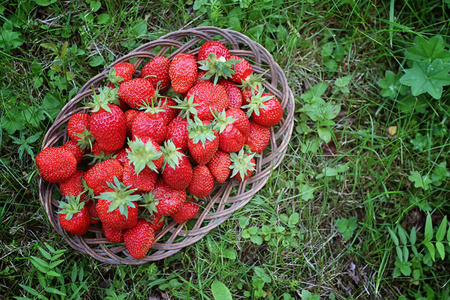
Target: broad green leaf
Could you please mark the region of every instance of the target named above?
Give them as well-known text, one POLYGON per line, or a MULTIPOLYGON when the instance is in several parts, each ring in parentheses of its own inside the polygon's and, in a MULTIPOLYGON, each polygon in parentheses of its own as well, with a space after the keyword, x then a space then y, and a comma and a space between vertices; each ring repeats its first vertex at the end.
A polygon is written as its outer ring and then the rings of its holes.
POLYGON ((410 233, 410 241, 412 245, 415 245, 416 241, 416 227, 413 227, 410 233))
POLYGON ((103 57, 99 55, 94 55, 96 56, 93 56, 89 59, 88 64, 93 67, 96 67, 102 65, 104 63, 104 59, 103 57))
POLYGON ((260 278, 266 283, 271 283, 272 279, 271 278, 266 272, 263 268, 259 267, 255 267, 254 270, 256 275, 260 278))
POLYGON ((315 188, 306 184, 301 184, 299 187, 299 188, 301 195, 302 200, 308 201, 314 198, 314 194, 315 188))
POLYGON ((288 225, 292 225, 290 226, 297 225, 299 223, 300 217, 298 213, 294 213, 290 215, 288 221, 288 225))
POLYGON ((131 31, 134 36, 136 37, 140 37, 146 34, 147 34, 147 22, 144 20, 140 20, 140 21, 136 23, 136 24, 132 29, 131 31))
POLYGON ((430 255, 433 262, 435 261, 435 247, 431 242, 427 241, 425 241, 424 244, 428 250, 430 255))
POLYGON ((348 85, 353 77, 354 76, 349 75, 347 76, 341 77, 336 79, 335 81, 335 85, 339 87, 344 87, 348 85))
POLYGON ((332 135, 332 130, 329 128, 324 127, 320 127, 316 130, 318 130, 318 134, 321 139, 326 143, 329 143, 331 141, 332 135))
POLYGON ((352 217, 348 219, 342 218, 336 221, 336 227, 339 233, 341 233, 345 239, 348 239, 352 237, 354 233, 354 231, 357 227, 357 219, 356 217, 352 217))
POLYGON ((105 24, 109 23, 109 22, 111 19, 110 15, 106 13, 104 13, 100 14, 97 18, 97 23, 100 24, 105 24))
POLYGON ((232 298, 232 296, 229 290, 226 286, 225 284, 220 281, 216 280, 214 280, 211 286, 211 289, 213 296, 215 300, 231 300, 232 298))
POLYGON ((251 242, 253 242, 253 243, 258 245, 262 245, 263 241, 263 238, 261 236, 255 235, 250 237, 251 242))
POLYGON ((445 258, 445 247, 442 242, 436 242, 436 249, 442 260, 446 259, 445 258))
POLYGON ((426 218, 425 229, 425 236, 424 234, 425 241, 431 241, 433 237, 433 230, 432 219, 431 214, 428 214, 426 218))
POLYGON ((420 36, 417 36, 414 40, 414 46, 410 48, 406 49, 406 57, 411 60, 416 61, 432 61, 437 59, 441 59, 446 62, 450 62, 450 52, 445 49, 445 43, 443 37, 439 35, 437 35, 430 39, 427 40, 420 36))
POLYGON ((62 292, 59 290, 55 288, 49 287, 48 287, 44 290, 50 293, 62 296, 66 296, 66 293, 62 292))
POLYGON ((229 248, 225 249, 222 253, 223 257, 233 260, 235 260, 237 258, 237 254, 235 250, 231 248, 229 248))
POLYGON ((409 251, 407 246, 405 246, 407 245, 403 246, 403 257, 404 261, 408 261, 409 259, 409 251))
POLYGON ((56 2, 58 0, 35 0, 36 4, 40 6, 48 6, 56 2))
POLYGON ((425 62, 413 62, 413 67, 405 70, 405 74, 400 78, 400 82, 403 84, 411 87, 412 96, 417 96, 424 93, 429 93, 434 99, 440 99, 443 91, 443 86, 450 85, 450 64, 444 63, 440 58, 431 63, 425 62))
POLYGON ((447 227, 447 216, 444 216, 444 217, 442 221, 436 234, 436 241, 440 242, 444 239, 447 227))
POLYGON ((423 178, 422 175, 417 171, 413 171, 409 174, 411 175, 407 178, 412 182, 413 182, 415 187, 417 188, 421 188, 425 190, 428 190, 429 188, 429 184, 432 182, 429 176, 427 175, 426 174, 423 178))
POLYGON ((329 167, 325 167, 324 169, 323 167, 322 173, 317 175, 316 178, 317 179, 319 179, 326 176, 327 177, 335 176, 338 175, 336 168, 329 167))
POLYGON ((401 241, 403 245, 407 245, 407 237, 406 232, 403 227, 399 226, 398 226, 397 230, 400 238, 400 242, 401 241))
POLYGON ((317 103, 324 102, 324 101, 321 97, 325 92, 328 88, 329 84, 325 82, 320 82, 309 89, 307 93, 301 95, 301 98, 307 102, 312 103, 317 103))
POLYGON ((19 286, 23 288, 26 291, 34 296, 38 296, 39 294, 39 292, 33 288, 22 284, 19 284, 19 286))
POLYGON ((378 82, 378 85, 382 88, 381 92, 381 96, 386 97, 392 99, 396 99, 399 94, 405 94, 405 89, 406 87, 400 83, 400 78, 404 75, 400 73, 396 74, 391 71, 387 71, 385 72, 385 76, 382 80, 381 78, 378 82))
POLYGON ((396 246, 399 246, 399 240, 397 236, 394 231, 390 228, 388 228, 388 230, 390 234, 391 238, 396 246))

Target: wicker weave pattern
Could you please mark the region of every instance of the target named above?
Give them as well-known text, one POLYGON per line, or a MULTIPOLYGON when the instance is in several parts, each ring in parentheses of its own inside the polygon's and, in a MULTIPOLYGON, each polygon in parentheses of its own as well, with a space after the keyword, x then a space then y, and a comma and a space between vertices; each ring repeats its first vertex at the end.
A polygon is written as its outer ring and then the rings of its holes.
MULTIPOLYGON (((154 244, 147 257, 142 260, 136 260, 130 256, 124 245, 113 244, 104 237, 99 226, 92 225, 89 231, 93 233, 87 237, 81 237, 66 233, 60 226, 56 212, 58 199, 52 197, 53 190, 58 188, 56 184, 50 184, 39 177, 38 182, 40 199, 52 225, 65 239, 71 247, 100 261, 112 264, 126 264, 135 265, 166 258, 203 238, 206 234, 229 218, 231 214, 246 205, 259 190, 265 185, 270 174, 281 162, 286 151, 293 129, 294 97, 289 87, 284 73, 266 49, 243 34, 230 30, 221 29, 213 27, 202 27, 178 31, 166 35, 157 40, 145 44, 112 63, 110 67, 117 63, 127 61, 133 58, 137 58, 135 62, 136 69, 140 70, 147 61, 157 56, 165 55, 172 59, 176 54, 188 52, 197 55, 199 47, 199 43, 211 40, 215 37, 221 36, 220 41, 228 46, 232 55, 237 55, 253 61, 254 74, 264 74, 264 84, 265 90, 277 96, 285 111, 284 117, 280 124, 273 129, 268 149, 256 161, 256 171, 253 176, 244 182, 239 182, 233 179, 221 184, 217 183, 212 194, 200 202, 202 208, 196 217, 194 226, 187 230, 183 224, 171 223, 158 233, 154 244), (159 50, 158 54, 152 53, 157 46, 159 50)), ((77 95, 65 105, 44 137, 42 148, 61 145, 69 139, 65 126, 73 113, 84 111, 80 104, 89 100, 93 93, 92 87, 97 88, 104 85, 109 68, 87 82, 80 90, 77 95)))

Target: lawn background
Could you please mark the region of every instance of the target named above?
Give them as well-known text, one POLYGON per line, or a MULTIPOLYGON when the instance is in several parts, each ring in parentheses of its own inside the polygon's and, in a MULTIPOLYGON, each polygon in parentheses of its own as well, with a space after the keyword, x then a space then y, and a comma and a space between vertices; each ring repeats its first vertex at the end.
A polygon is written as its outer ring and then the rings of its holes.
POLYGON ((228 290, 234 299, 392 299, 448 299, 450 294, 449 157, 449 93, 450 78, 449 1, 356 1, 350 0, 294 1, 258 0, 145 1, 81 1, 27 0, 23 1, 1 1, 0 73, 4 75, 0 85, 0 168, 0 292, 5 298, 34 299, 225 299, 228 290), (296 99, 295 128, 285 160, 251 202, 203 239, 166 260, 134 267, 104 264, 71 249, 51 227, 38 196, 34 156, 39 152, 44 134, 59 111, 88 79, 103 71, 110 63, 141 45, 170 32, 205 25, 234 29, 247 35, 267 48, 285 72, 296 99))

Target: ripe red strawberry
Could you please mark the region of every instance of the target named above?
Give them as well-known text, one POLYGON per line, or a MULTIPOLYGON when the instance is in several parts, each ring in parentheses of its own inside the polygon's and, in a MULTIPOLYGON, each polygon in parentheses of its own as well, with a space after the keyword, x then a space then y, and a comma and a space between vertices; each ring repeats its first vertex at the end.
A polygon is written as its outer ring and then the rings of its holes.
POLYGON ((177 117, 171 121, 168 125, 168 129, 166 137, 166 140, 171 140, 177 148, 184 152, 188 149, 188 137, 189 133, 187 129, 188 123, 188 122, 185 118, 179 117, 177 117))
POLYGON ((253 74, 253 69, 250 63, 246 60, 238 56, 234 55, 233 54, 230 58, 237 60, 239 60, 239 62, 233 65, 232 68, 233 68, 235 72, 232 76, 230 80, 238 84, 242 84, 244 80, 245 81, 248 81, 251 74, 253 74))
MULTIPOLYGON (((115 152, 103 149, 98 143, 99 142, 94 142, 91 149, 91 157, 96 158, 96 161, 101 161, 108 156, 115 152)), ((108 158, 110 158, 109 156, 108 158)))
POLYGON ((87 149, 82 149, 80 145, 75 141, 71 140, 69 140, 60 147, 68 150, 71 151, 75 158, 76 158, 77 164, 78 164, 82 161, 83 157, 88 151, 87 149))
POLYGON ((60 209, 58 212, 59 216, 58 216, 61 227, 68 232, 77 235, 84 235, 88 230, 90 226, 90 218, 88 209, 85 206, 85 202, 79 201, 79 197, 70 196, 66 198, 68 202, 64 202, 60 201, 59 204, 60 209))
POLYGON ((118 151, 115 158, 124 166, 129 164, 128 153, 126 148, 122 148, 122 149, 118 151))
POLYGON ((90 115, 86 113, 74 113, 70 118, 67 125, 67 131, 69 136, 71 140, 75 141, 79 144, 82 149, 91 148, 94 138, 89 130, 90 115))
POLYGON ((170 187, 163 179, 159 179, 157 182, 155 187, 152 192, 154 195, 156 206, 157 215, 158 214, 162 216, 166 216, 171 214, 181 208, 181 207, 186 199, 186 190, 176 190, 170 187))
POLYGON ((124 238, 125 245, 128 251, 132 257, 139 260, 145 258, 145 257, 152 246, 154 242, 154 231, 151 225, 147 221, 143 219, 139 219, 136 225, 132 228, 126 229, 123 234, 124 238))
POLYGON ((218 41, 206 41, 200 48, 198 54, 198 61, 207 60, 209 55, 213 53, 217 59, 221 59, 226 60, 230 59, 230 53, 228 49, 225 45, 218 41))
POLYGON ((237 152, 241 150, 245 143, 247 139, 248 135, 250 131, 250 123, 246 115, 242 110, 238 109, 229 109, 228 111, 224 111, 220 113, 215 117, 217 122, 216 127, 219 131, 219 148, 226 152, 237 152))
POLYGON ((123 172, 123 167, 121 163, 116 159, 107 159, 107 160, 100 162, 96 164, 90 169, 86 173, 84 177, 86 184, 89 188, 93 190, 94 195, 98 195, 107 190, 108 188, 108 182, 113 182, 115 178, 122 180, 123 172))
POLYGON ((112 85, 117 86, 120 84, 128 81, 131 80, 136 70, 134 65, 132 63, 128 62, 121 62, 116 64, 115 64, 108 75, 108 78, 112 85))
POLYGON ((244 108, 250 103, 252 97, 258 94, 259 89, 260 89, 258 85, 256 88, 254 88, 249 86, 247 87, 243 87, 241 90, 242 100, 242 104, 241 108, 245 109, 244 108))
POLYGON ((156 183, 158 177, 158 173, 148 168, 145 168, 137 175, 134 166, 128 164, 124 166, 123 177, 123 183, 127 186, 129 186, 134 189, 138 192, 146 192, 151 191, 154 187, 156 183))
POLYGON ((252 97, 248 107, 247 113, 249 117, 251 116, 255 122, 265 126, 273 126, 279 123, 283 117, 283 109, 280 102, 275 96, 271 94, 263 93, 262 88, 258 94, 252 97))
POLYGON ((164 222, 165 218, 164 217, 156 213, 155 214, 149 217, 148 220, 151 226, 154 230, 156 232, 160 230, 164 227, 165 221, 164 222))
POLYGON ((45 180, 52 183, 59 183, 65 181, 71 177, 75 172, 77 168, 77 162, 75 157, 72 152, 68 150, 61 147, 49 147, 42 150, 36 157, 36 163, 38 167, 41 177, 45 180))
POLYGON ((119 230, 108 226, 103 223, 102 224, 102 231, 107 239, 112 242, 116 243, 120 243, 124 242, 124 238, 123 234, 124 230, 119 230))
POLYGON ((63 182, 59 183, 59 186, 61 194, 66 197, 71 196, 69 195, 75 196, 79 196, 79 200, 85 203, 88 199, 88 193, 85 192, 85 189, 83 183, 84 176, 86 172, 81 170, 76 170, 76 171, 70 178, 63 182))
POLYGON ((190 89, 185 97, 189 100, 185 104, 188 106, 192 106, 191 103, 192 102, 197 113, 197 117, 201 120, 213 120, 213 112, 221 112, 229 106, 229 101, 224 87, 218 84, 216 85, 211 82, 207 81, 201 81, 190 89), (193 98, 191 101, 191 96, 193 98))
POLYGON ((157 114, 161 116, 165 120, 165 124, 169 124, 177 115, 179 113, 178 109, 174 108, 177 104, 177 102, 171 98, 167 97, 162 97, 158 98, 158 105, 162 110, 156 113, 157 114))
POLYGON ((242 95, 241 91, 236 85, 236 84, 229 80, 223 79, 222 79, 218 81, 218 84, 222 85, 225 89, 229 102, 227 109, 235 108, 240 109, 242 105, 242 95))
POLYGON ((177 54, 172 60, 169 67, 169 74, 173 90, 177 93, 186 93, 192 86, 197 79, 197 75, 198 71, 197 64, 195 57, 191 54, 177 54))
POLYGON ((191 156, 198 164, 203 165, 207 164, 214 155, 218 148, 219 144, 219 136, 218 132, 214 131, 213 124, 209 121, 203 121, 198 120, 197 122, 191 122, 188 126, 189 135, 188 142, 188 146, 191 156))
POLYGON ((180 190, 186 189, 191 181, 192 177, 192 166, 188 157, 183 153, 177 149, 173 142, 169 140, 165 142, 162 148, 164 160, 163 170, 162 175, 166 183, 171 187, 175 189, 180 190))
POLYGON ((170 60, 166 57, 162 56, 159 56, 154 58, 146 64, 142 68, 140 77, 148 80, 152 84, 155 89, 159 89, 161 93, 165 92, 170 86, 169 68, 170 64, 170 60))
POLYGON ((207 166, 211 172, 211 173, 216 180, 221 183, 225 182, 228 178, 231 172, 230 166, 231 164, 230 154, 221 150, 218 150, 213 157, 208 163, 207 166))
POLYGON ((108 88, 99 89, 99 94, 94 94, 94 101, 87 106, 91 107, 90 127, 90 131, 101 148, 108 151, 113 151, 121 149, 124 144, 126 136, 126 119, 124 114, 120 107, 114 104, 109 104, 111 101, 118 102, 116 91, 108 88))
POLYGON ((156 142, 156 143, 161 144, 165 139, 167 134, 168 128, 163 117, 159 115, 153 114, 148 114, 144 112, 139 112, 133 120, 131 128, 133 139, 138 138, 142 139, 146 138, 150 138, 156 142))
POLYGON ((96 209, 101 222, 108 226, 118 230, 135 227, 138 219, 138 207, 136 201, 139 201, 142 197, 137 194, 132 194, 136 191, 126 186, 116 178, 114 180, 114 184, 108 183, 109 189, 94 198, 98 199, 96 209))
POLYGON ((177 224, 178 223, 183 223, 195 217, 199 210, 199 206, 195 201, 195 200, 191 198, 183 204, 183 206, 176 212, 171 214, 171 216, 177 224))
POLYGON ((127 137, 132 137, 132 123, 135 117, 141 111, 134 109, 130 109, 126 111, 125 112, 126 124, 126 129, 127 137))
POLYGON ((129 163, 134 169, 136 174, 138 175, 144 170, 153 171, 157 171, 162 167, 163 163, 163 153, 159 145, 155 141, 150 138, 146 138, 142 139, 137 138, 132 141, 129 141, 128 144, 129 148, 127 150, 129 163))
POLYGON ((187 190, 193 195, 200 198, 206 197, 208 195, 212 192, 214 185, 214 178, 207 166, 203 165, 198 165, 193 168, 193 174, 191 182, 187 190))
POLYGON ((90 223, 92 224, 99 223, 100 221, 96 208, 97 201, 96 199, 92 199, 88 201, 87 201, 85 205, 89 212, 90 218, 90 223))
POLYGON ((271 134, 270 131, 270 127, 261 125, 252 120, 250 122, 250 133, 246 142, 246 144, 249 148, 251 152, 256 153, 261 153, 267 146, 269 142, 271 134))
POLYGON ((244 180, 248 179, 255 170, 255 164, 254 154, 245 153, 243 149, 238 153, 231 153, 230 158, 232 163, 230 167, 232 171, 231 177, 233 177, 240 181, 244 181, 244 180))
POLYGON ((142 105, 146 103, 151 103, 155 95, 155 90, 153 86, 147 79, 141 78, 135 78, 123 83, 119 85, 118 94, 120 99, 125 102, 132 108, 138 108, 142 105))

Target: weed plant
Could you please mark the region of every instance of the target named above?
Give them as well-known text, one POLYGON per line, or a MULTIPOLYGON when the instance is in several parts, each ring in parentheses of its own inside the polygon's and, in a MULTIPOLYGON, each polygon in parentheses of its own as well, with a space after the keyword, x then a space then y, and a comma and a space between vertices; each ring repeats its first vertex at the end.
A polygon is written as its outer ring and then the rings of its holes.
POLYGON ((449 191, 450 43, 450 0, 419 1, 355 1, 351 0, 319 1, 239 0, 83 1, 25 0, 21 1, 0 1, 0 71, 3 79, 0 84, 0 222, 0 293, 4 299, 400 299, 450 299, 450 195, 449 191), (284 161, 252 201, 200 241, 165 260, 138 266, 118 266, 101 263, 70 248, 51 226, 38 198, 34 157, 40 150, 43 137, 59 111, 88 79, 98 74, 114 60, 139 46, 172 31, 204 25, 234 29, 247 35, 267 48, 284 70, 295 96, 295 129, 284 161))

